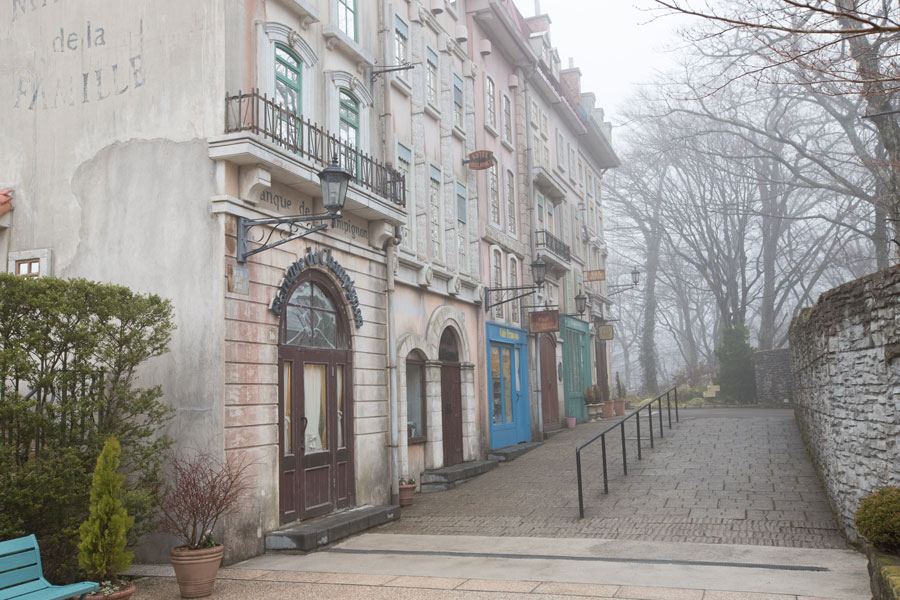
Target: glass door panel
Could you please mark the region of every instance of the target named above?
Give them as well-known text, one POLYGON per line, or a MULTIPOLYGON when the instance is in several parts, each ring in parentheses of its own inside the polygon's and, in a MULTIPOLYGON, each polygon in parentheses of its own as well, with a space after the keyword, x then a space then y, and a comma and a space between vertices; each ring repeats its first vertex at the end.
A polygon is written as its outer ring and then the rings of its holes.
POLYGON ((502 350, 502 368, 503 390, 504 418, 504 423, 511 423, 513 420, 513 405, 514 383, 512 353, 511 348, 505 347, 502 350))
POLYGON ((292 361, 284 361, 282 365, 283 387, 283 393, 282 397, 283 407, 283 438, 284 442, 283 447, 284 455, 294 455, 294 449, 293 445, 292 412, 292 361))
POLYGON ((499 346, 491 345, 491 383, 492 387, 491 391, 492 405, 492 423, 497 424, 503 423, 502 406, 502 383, 500 350, 499 346))
POLYGON ((314 364, 306 363, 304 367, 304 414, 307 420, 305 435, 305 454, 310 454, 325 451, 329 449, 328 431, 327 396, 327 366, 322 364, 314 364))
POLYGON ((345 428, 344 389, 344 365, 336 365, 336 382, 335 386, 337 399, 337 448, 346 448, 346 443, 344 435, 345 428))

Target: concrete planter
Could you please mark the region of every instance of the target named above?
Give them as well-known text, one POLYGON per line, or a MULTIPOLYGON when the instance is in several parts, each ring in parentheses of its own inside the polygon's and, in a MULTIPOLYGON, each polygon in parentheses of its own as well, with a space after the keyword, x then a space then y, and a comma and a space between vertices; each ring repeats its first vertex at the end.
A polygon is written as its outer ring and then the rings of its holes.
POLYGON ((900 557, 879 551, 870 545, 866 545, 866 552, 868 559, 868 568, 873 596, 873 600, 900 600, 900 557))

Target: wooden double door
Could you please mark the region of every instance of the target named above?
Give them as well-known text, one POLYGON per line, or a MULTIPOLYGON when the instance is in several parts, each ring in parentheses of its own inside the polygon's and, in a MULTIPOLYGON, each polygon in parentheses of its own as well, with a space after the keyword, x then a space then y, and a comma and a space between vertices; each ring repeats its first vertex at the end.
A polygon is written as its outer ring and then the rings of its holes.
POLYGON ((556 343, 552 336, 544 334, 540 339, 540 377, 543 427, 543 431, 551 431, 560 428, 558 392, 558 379, 556 353, 556 343))
POLYGON ((328 280, 299 286, 282 316, 282 342, 279 346, 279 473, 279 490, 280 522, 284 523, 325 514, 354 504, 354 490, 351 355, 340 313, 335 310, 328 280))

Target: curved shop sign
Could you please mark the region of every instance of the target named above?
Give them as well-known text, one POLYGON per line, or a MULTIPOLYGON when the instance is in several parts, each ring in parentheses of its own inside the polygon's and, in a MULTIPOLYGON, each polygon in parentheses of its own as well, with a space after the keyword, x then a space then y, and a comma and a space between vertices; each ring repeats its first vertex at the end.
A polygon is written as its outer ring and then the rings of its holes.
POLYGON ((353 281, 343 267, 333 258, 331 249, 324 249, 314 252, 307 247, 306 256, 299 259, 288 268, 275 298, 271 301, 270 308, 280 316, 292 290, 297 280, 305 269, 315 266, 322 266, 331 271, 340 282, 346 298, 350 305, 353 312, 356 327, 361 328, 364 322, 362 316, 357 293, 353 281))

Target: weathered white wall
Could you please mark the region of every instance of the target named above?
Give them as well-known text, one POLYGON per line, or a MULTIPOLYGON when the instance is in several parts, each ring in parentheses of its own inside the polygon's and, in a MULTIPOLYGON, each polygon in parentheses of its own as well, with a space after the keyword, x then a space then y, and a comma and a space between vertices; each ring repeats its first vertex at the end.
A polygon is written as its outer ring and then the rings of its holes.
MULTIPOLYGON (((176 330, 168 354, 152 361, 141 373, 140 385, 163 384, 166 402, 179 411, 168 432, 183 443, 222 451, 223 321, 222 293, 224 236, 220 220, 209 213, 213 174, 204 139, 222 127, 224 104, 222 35, 223 4, 215 0, 180 2, 154 0, 106 1, 17 0, 0 3, 0 186, 16 189, 10 228, 0 231, 0 261, 6 264, 6 253, 51 249, 52 275, 115 282, 141 292, 153 292, 174 302, 176 330)), ((152 558, 164 556, 168 549, 151 550, 152 558)))
POLYGON ((829 499, 846 534, 853 540, 858 535, 852 520, 861 498, 883 486, 900 485, 900 346, 898 342, 900 315, 900 267, 893 267, 830 290, 821 296, 814 307, 804 310, 792 323, 790 337, 794 366, 793 390, 796 416, 813 458, 823 477, 829 499))

